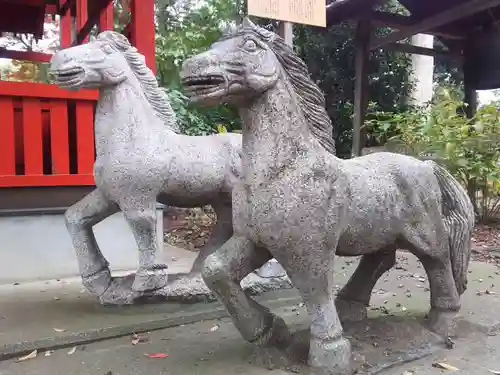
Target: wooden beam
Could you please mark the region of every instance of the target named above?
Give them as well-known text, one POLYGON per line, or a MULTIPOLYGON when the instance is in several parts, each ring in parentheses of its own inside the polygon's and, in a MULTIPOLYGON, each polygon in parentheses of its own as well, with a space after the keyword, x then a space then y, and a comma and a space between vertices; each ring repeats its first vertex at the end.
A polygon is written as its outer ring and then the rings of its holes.
POLYGON ((404 43, 392 43, 382 47, 387 50, 412 54, 425 55, 434 57, 439 56, 443 56, 455 59, 463 59, 462 55, 452 51, 422 47, 404 43))
POLYGON ((381 47, 388 44, 393 43, 412 36, 419 33, 425 33, 430 30, 452 22, 480 12, 496 6, 500 5, 500 0, 470 0, 448 9, 440 13, 425 19, 418 23, 398 32, 394 32, 388 36, 376 39, 370 44, 370 48, 373 49, 381 47))
POLYGON ((62 16, 66 15, 71 8, 76 2, 76 0, 58 0, 57 5, 58 10, 58 14, 62 16))
POLYGON ((355 37, 355 83, 354 104, 353 137, 351 153, 352 157, 361 156, 364 145, 364 123, 366 114, 367 104, 368 74, 367 70, 369 54, 369 46, 371 34, 371 28, 369 16, 369 12, 365 12, 359 19, 355 37))
MULTIPOLYGON (((409 27, 416 25, 419 21, 410 16, 406 16, 394 13, 377 11, 373 11, 370 17, 372 21, 372 25, 378 27, 386 27, 393 28, 399 30, 405 30, 409 27)), ((465 37, 455 30, 443 27, 426 31, 426 34, 428 34, 449 39, 459 40, 463 40, 465 37)))
POLYGON ((0 46, 0 58, 5 58, 24 61, 38 62, 42 62, 49 63, 53 55, 49 54, 41 53, 37 52, 21 51, 9 50, 0 46))
POLYGON ((45 10, 46 14, 54 15, 58 14, 57 11, 57 6, 52 4, 48 4, 45 6, 45 10))
POLYGON ((356 16, 360 5, 364 6, 364 7, 368 6, 371 8, 372 4, 371 0, 369 5, 362 3, 366 0, 336 0, 326 6, 327 25, 335 24, 342 21, 356 16))

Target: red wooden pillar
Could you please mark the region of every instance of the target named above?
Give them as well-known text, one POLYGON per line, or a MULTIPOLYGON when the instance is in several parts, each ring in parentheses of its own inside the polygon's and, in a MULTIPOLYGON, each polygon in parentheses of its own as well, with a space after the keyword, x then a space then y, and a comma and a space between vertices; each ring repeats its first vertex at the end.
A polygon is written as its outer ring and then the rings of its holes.
POLYGON ((131 22, 130 26, 131 36, 131 42, 145 57, 146 63, 151 70, 156 73, 155 33, 155 0, 131 0, 131 22))
MULTIPOLYGON (((71 46, 73 38, 74 22, 73 18, 69 9, 65 14, 61 16, 60 21, 60 48, 67 48, 71 46)), ((59 1, 62 6, 63 1, 59 0, 59 1)))
POLYGON ((99 31, 101 32, 109 30, 114 30, 114 9, 113 2, 111 2, 107 7, 106 9, 101 12, 99 23, 99 31))
MULTIPOLYGON (((88 19, 88 4, 87 0, 77 0, 76 16, 77 22, 77 34, 81 32, 80 31, 87 21, 88 19)), ((87 36, 83 41, 83 43, 87 43, 89 40, 89 36, 87 36)))

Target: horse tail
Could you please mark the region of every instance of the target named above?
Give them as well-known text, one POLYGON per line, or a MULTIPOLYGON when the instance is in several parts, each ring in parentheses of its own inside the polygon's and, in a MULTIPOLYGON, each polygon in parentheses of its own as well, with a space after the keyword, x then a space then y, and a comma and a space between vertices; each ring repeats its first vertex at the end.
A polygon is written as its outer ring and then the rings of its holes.
POLYGON ((475 212, 471 201, 466 191, 460 183, 444 168, 433 161, 427 161, 432 167, 442 193, 442 212, 445 225, 448 233, 448 237, 453 275, 459 295, 463 294, 467 287, 467 273, 471 250, 471 238, 475 223, 475 212))

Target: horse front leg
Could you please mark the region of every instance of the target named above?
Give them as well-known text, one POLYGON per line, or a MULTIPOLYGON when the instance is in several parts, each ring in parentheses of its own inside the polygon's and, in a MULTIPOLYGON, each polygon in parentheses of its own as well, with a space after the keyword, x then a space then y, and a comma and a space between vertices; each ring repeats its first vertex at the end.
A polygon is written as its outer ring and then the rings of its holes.
POLYGON ((216 214, 216 222, 206 243, 199 251, 198 255, 194 262, 190 272, 192 274, 198 274, 202 271, 203 264, 206 258, 225 243, 233 235, 232 212, 232 207, 231 202, 219 202, 221 203, 211 204, 216 214))
POLYGON ((99 297, 107 290, 112 281, 108 263, 101 252, 97 243, 92 227, 113 214, 119 211, 118 205, 106 199, 97 188, 82 199, 67 209, 65 213, 65 223, 75 249, 80 273, 85 288, 93 295, 99 297))
POLYGON ((159 289, 165 286, 167 282, 167 265, 163 264, 156 264, 156 258, 158 251, 157 226, 156 205, 156 199, 151 199, 143 197, 128 197, 128 200, 120 202, 120 207, 132 231, 138 247, 139 253, 139 267, 136 273, 134 281, 132 285, 132 291, 141 293, 152 291, 159 289))
POLYGON ((309 364, 322 375, 348 375, 352 373, 350 361, 351 357, 351 344, 343 335, 343 329, 334 302, 333 283, 335 248, 336 242, 331 239, 327 241, 324 237, 325 230, 319 233, 309 231, 307 236, 293 242, 293 247, 285 248, 273 253, 277 259, 284 267, 293 285, 297 288, 303 299, 311 318, 311 324, 310 331, 311 335, 309 357, 309 364))
POLYGON ((206 284, 217 296, 225 306, 234 324, 245 340, 252 343, 282 347, 288 346, 290 339, 289 332, 283 320, 273 314, 265 307, 256 302, 245 294, 240 284, 242 279, 256 269, 260 267, 272 257, 266 249, 257 247, 249 240, 244 237, 234 235, 205 260, 202 275, 206 284))

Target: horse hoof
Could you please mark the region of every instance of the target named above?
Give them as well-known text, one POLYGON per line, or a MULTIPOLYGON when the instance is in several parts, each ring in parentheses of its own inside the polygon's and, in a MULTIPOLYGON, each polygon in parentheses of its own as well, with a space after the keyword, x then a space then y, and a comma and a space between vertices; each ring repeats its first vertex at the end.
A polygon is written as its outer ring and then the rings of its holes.
POLYGON ((260 346, 269 347, 274 347, 280 349, 285 349, 289 347, 292 340, 291 335, 287 326, 283 319, 279 316, 273 315, 272 318, 272 322, 265 330, 263 335, 252 343, 260 346))
POLYGON ((365 320, 367 317, 367 310, 365 305, 356 301, 339 298, 335 299, 335 304, 339 318, 342 324, 349 322, 359 322, 365 320))
POLYGON ((141 293, 154 291, 162 288, 167 285, 168 275, 165 269, 166 268, 153 266, 153 267, 144 270, 140 270, 136 273, 134 281, 132 285, 132 290, 141 293))
POLYGON ((89 293, 94 296, 99 296, 105 293, 112 283, 111 271, 107 267, 94 274, 89 276, 82 277, 82 283, 89 293))
POLYGON ((353 373, 353 370, 351 366, 351 346, 349 341, 342 337, 333 341, 329 341, 318 339, 312 339, 311 342, 309 356, 309 365, 314 369, 316 374, 321 375, 349 375, 353 373))
POLYGON ((108 289, 99 297, 100 304, 108 306, 116 306, 129 305, 134 304, 135 299, 140 296, 140 294, 131 290, 132 281, 130 276, 123 277, 114 277, 111 282, 108 289))
POLYGON ((428 323, 429 329, 433 332, 437 334, 444 339, 446 339, 449 337, 454 337, 456 332, 457 318, 457 312, 448 310, 440 310, 436 308, 432 308, 428 314, 428 323))

